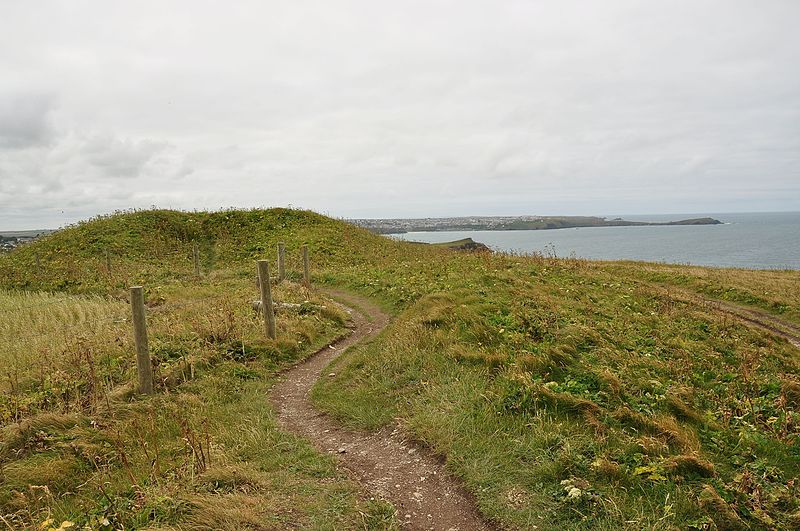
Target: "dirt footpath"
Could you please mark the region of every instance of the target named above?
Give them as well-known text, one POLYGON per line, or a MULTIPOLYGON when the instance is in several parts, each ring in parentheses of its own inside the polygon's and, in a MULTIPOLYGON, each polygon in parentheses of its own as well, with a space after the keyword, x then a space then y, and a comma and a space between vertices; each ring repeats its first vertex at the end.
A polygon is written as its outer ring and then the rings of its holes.
POLYGON ((360 482, 371 495, 387 500, 397 508, 397 519, 405 530, 452 530, 467 531, 493 529, 478 513, 473 500, 460 483, 446 472, 440 461, 425 448, 409 440, 396 425, 376 432, 365 432, 343 428, 333 419, 315 409, 311 404, 309 395, 311 388, 324 372, 325 367, 349 347, 373 337, 388 324, 390 317, 379 308, 365 299, 341 292, 329 292, 344 303, 343 307, 350 313, 352 334, 322 349, 302 363, 287 371, 273 389, 271 399, 283 428, 308 439, 320 450, 337 455, 341 467, 354 479, 360 482))

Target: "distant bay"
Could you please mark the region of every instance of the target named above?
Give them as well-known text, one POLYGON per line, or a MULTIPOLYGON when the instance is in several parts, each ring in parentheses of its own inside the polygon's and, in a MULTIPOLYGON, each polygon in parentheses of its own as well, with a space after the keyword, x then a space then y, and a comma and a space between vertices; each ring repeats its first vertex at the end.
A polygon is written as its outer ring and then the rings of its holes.
POLYGON ((681 264, 758 269, 800 269, 800 212, 782 212, 778 213, 732 213, 623 216, 627 219, 638 221, 674 221, 698 217, 712 217, 721 221, 723 225, 671 226, 591 227, 547 230, 463 231, 415 232, 393 235, 392 238, 432 243, 451 241, 471 237, 495 250, 511 252, 554 254, 561 257, 573 256, 601 260, 637 260, 681 264))

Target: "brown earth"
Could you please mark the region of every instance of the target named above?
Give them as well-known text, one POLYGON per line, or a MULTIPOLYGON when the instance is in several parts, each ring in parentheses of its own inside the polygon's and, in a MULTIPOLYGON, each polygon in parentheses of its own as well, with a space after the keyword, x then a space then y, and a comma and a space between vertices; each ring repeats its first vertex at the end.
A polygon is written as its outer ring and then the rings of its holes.
POLYGON ((277 413, 280 425, 286 430, 307 438, 320 450, 336 455, 343 470, 364 486, 371 496, 392 502, 397 511, 397 519, 404 530, 450 530, 469 531, 495 528, 481 517, 472 498, 459 482, 446 471, 441 461, 426 448, 412 440, 400 426, 390 426, 374 433, 344 428, 332 418, 316 410, 309 399, 310 390, 328 364, 351 346, 374 337, 389 323, 389 315, 367 300, 347 293, 330 291, 331 295, 345 303, 340 305, 351 315, 351 334, 322 349, 306 360, 285 372, 272 391, 271 400, 277 413))

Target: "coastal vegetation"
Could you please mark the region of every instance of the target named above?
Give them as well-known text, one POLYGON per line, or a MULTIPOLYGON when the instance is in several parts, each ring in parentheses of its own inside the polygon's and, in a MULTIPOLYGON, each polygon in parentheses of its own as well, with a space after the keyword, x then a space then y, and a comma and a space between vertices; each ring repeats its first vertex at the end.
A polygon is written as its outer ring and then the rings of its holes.
POLYGON ((347 289, 376 300, 395 315, 391 324, 375 339, 346 353, 312 392, 316 405, 346 425, 371 430, 396 423, 439 455, 473 495, 483 515, 505 527, 523 529, 631 528, 764 529, 800 527, 800 350, 785 339, 716 309, 714 299, 748 307, 789 323, 800 324, 800 272, 726 270, 627 262, 604 262, 464 251, 392 240, 310 212, 276 209, 214 212, 142 211, 103 217, 51 234, 0 258, 0 356, 3 360, 0 444, 0 515, 14 526, 70 521, 97 529, 143 527, 248 528, 390 528, 397 525, 391 506, 370 498, 305 441, 279 431, 266 394, 280 370, 344 333, 345 316, 319 291, 298 284, 300 244, 311 246, 314 284, 347 289), (289 249, 289 282, 277 285, 276 297, 303 309, 280 316, 278 340, 266 340, 249 302, 256 296, 254 259, 273 258, 278 241, 289 249), (132 337, 126 319, 128 286, 145 285, 159 390, 153 398, 135 397, 132 337), (200 246, 203 275, 193 275, 192 244, 200 246))

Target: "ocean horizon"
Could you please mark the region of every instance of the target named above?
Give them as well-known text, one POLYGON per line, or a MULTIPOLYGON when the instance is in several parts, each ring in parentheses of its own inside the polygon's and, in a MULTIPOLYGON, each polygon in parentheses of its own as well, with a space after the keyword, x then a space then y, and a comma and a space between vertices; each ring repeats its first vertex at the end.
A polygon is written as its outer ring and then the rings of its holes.
POLYGON ((463 231, 412 232, 390 236, 398 239, 431 243, 445 242, 470 237, 496 251, 526 254, 540 254, 601 260, 628 260, 717 267, 759 269, 800 269, 800 212, 767 212, 763 213, 701 213, 634 215, 608 215, 608 220, 618 217, 633 221, 665 222, 693 218, 712 217, 721 221, 721 225, 592 227, 541 230, 463 231))

